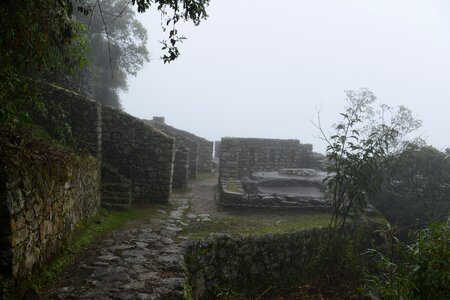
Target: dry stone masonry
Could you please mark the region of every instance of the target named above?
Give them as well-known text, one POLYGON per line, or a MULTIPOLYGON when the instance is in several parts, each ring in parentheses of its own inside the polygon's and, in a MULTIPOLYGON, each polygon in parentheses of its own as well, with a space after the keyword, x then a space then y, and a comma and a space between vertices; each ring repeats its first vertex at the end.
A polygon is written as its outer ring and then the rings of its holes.
POLYGON ((106 107, 102 107, 102 143, 103 147, 102 156, 102 185, 116 185, 125 183, 117 175, 124 177, 129 180, 129 193, 125 188, 115 194, 102 195, 102 203, 108 206, 117 206, 126 205, 126 195, 131 193, 132 203, 167 203, 171 192, 174 152, 174 139, 151 127, 142 121, 116 109, 106 107))
POLYGON ((191 179, 196 177, 196 172, 211 172, 212 168, 212 161, 213 149, 214 143, 203 138, 197 136, 189 132, 175 128, 166 124, 163 117, 154 117, 153 120, 147 120, 147 122, 156 128, 175 138, 176 142, 182 146, 187 148, 191 151, 190 144, 186 141, 194 142, 197 146, 197 152, 191 153, 189 163, 191 167, 190 175, 191 179), (195 168, 191 166, 194 162, 195 168), (194 169, 196 171, 194 174, 194 169))
POLYGON ((220 144, 220 157, 219 170, 218 199, 219 209, 230 207, 252 207, 322 209, 328 210, 330 203, 327 198, 323 181, 327 173, 309 168, 318 166, 317 160, 318 154, 312 153, 312 144, 302 144, 297 140, 264 139, 248 138, 223 138, 220 144))
MULTIPOLYGON (((80 153, 87 151, 100 161, 102 205, 106 207, 124 208, 135 202, 150 202, 167 203, 171 190, 174 154, 174 140, 163 133, 132 116, 116 109, 102 106, 93 101, 68 90, 52 86, 44 88, 43 97, 47 108, 53 109, 50 113, 61 111, 65 112, 64 121, 71 127, 73 144, 80 153)), ((37 122, 41 124, 50 132, 55 131, 55 124, 46 119, 36 118, 37 122)))
MULTIPOLYGON (((163 117, 154 117, 153 120, 143 120, 149 125, 174 138, 175 138, 175 147, 177 150, 184 151, 189 150, 188 165, 189 170, 188 175, 189 178, 196 178, 198 170, 199 147, 197 142, 186 136, 185 132, 177 129, 170 126, 166 125, 163 117)), ((179 179, 181 175, 177 174, 174 176, 179 179)), ((182 184, 176 182, 175 184, 178 185, 182 184)))
POLYGON ((173 182, 172 184, 173 188, 181 189, 185 189, 187 188, 189 168, 188 169, 189 159, 189 149, 185 148, 180 148, 182 149, 177 149, 175 153, 174 165, 173 178, 173 182))
MULTIPOLYGON (((105 107, 76 93, 51 85, 44 85, 42 95, 49 118, 43 117, 36 108, 30 107, 30 113, 37 124, 42 125, 49 133, 56 133, 67 124, 71 129, 71 136, 64 136, 73 149, 69 150, 54 149, 49 143, 47 157, 52 161, 40 160, 34 161, 28 157, 9 154, 0 156, 2 165, 0 174, 0 299, 6 285, 19 292, 28 275, 35 273, 59 251, 63 243, 78 224, 87 220, 95 214, 100 204, 106 207, 125 208, 135 203, 168 203, 173 185, 178 188, 186 188, 188 177, 195 177, 198 171, 211 171, 213 143, 189 133, 166 125, 163 118, 145 122, 116 109, 105 107)), ((0 136, 0 142, 5 143, 7 148, 13 143, 0 136)))
POLYGON ((258 236, 242 236, 216 235, 196 241, 191 241, 184 250, 184 258, 186 273, 186 286, 190 288, 189 292, 192 299, 215 299, 220 292, 232 292, 244 299, 253 299, 269 289, 270 293, 277 293, 290 288, 306 279, 309 275, 307 269, 308 263, 312 261, 319 249, 320 243, 328 235, 326 229, 313 229, 281 234, 269 234, 258 236))
POLYGON ((256 171, 276 171, 283 168, 309 168, 312 164, 311 156, 312 152, 312 144, 300 144, 299 140, 266 139, 250 138, 222 138, 220 145, 220 157, 219 180, 228 179, 239 179, 245 176, 249 176, 256 171))
MULTIPOLYGON (((86 221, 97 212, 100 202, 100 177, 98 160, 89 155, 78 156, 67 150, 56 149, 49 144, 45 153, 40 152, 34 155, 27 155, 27 151, 6 155, 1 158, 2 167, 0 173, 0 299, 2 288, 15 289, 19 291, 26 282, 29 275, 34 274, 58 252, 62 246, 63 242, 74 230, 79 223, 86 221), (58 151, 58 157, 53 157, 54 151, 58 151)), ((9 145, 15 144, 14 140, 8 140, 9 145)))

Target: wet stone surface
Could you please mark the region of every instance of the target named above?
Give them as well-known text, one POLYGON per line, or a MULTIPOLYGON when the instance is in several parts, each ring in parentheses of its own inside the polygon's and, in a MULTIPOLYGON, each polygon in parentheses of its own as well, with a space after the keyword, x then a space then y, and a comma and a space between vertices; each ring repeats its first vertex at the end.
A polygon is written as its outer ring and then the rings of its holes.
POLYGON ((83 253, 76 263, 63 274, 55 287, 48 291, 40 297, 44 299, 182 299, 184 282, 181 252, 183 242, 187 239, 182 234, 182 228, 187 225, 181 221, 185 212, 188 208, 188 197, 182 197, 174 200, 172 211, 158 210, 157 217, 130 222, 122 228, 112 232, 83 253))

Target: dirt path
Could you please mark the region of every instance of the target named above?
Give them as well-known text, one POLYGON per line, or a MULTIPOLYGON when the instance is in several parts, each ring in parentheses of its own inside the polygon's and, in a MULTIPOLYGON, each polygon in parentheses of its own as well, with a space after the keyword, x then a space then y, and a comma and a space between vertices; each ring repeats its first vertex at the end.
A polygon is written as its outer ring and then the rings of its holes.
POLYGON ((81 254, 77 262, 62 274, 57 284, 43 295, 39 297, 43 299, 182 299, 184 283, 181 252, 183 243, 188 239, 181 231, 189 226, 189 221, 205 220, 216 211, 214 199, 214 187, 218 178, 210 178, 205 180, 191 183, 191 192, 175 194, 171 202, 172 207, 165 210, 159 209, 151 218, 128 222, 123 228, 115 230, 103 237, 81 254), (188 213, 191 218, 183 221, 183 216, 188 208, 189 200, 192 204, 192 212, 188 213))

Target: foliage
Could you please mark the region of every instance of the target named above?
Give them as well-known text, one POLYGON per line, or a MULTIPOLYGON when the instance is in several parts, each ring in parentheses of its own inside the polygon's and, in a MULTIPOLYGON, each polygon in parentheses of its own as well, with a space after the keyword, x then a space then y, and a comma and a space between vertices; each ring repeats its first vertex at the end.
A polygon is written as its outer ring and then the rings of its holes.
POLYGON ((330 227, 338 230, 338 234, 343 231, 348 215, 353 214, 358 215, 363 207, 367 205, 367 197, 372 196, 377 192, 383 181, 386 170, 389 154, 400 145, 401 139, 420 126, 420 122, 414 119, 408 109, 401 107, 395 110, 385 105, 381 105, 378 111, 374 105, 376 101, 375 95, 367 89, 362 89, 358 91, 346 91, 348 105, 342 115, 342 120, 335 125, 335 133, 328 139, 320 125, 320 119, 318 127, 324 139, 328 143, 326 155, 330 163, 328 170, 327 185, 332 198, 333 214, 330 227))
POLYGON ((399 258, 395 259, 386 256, 375 250, 369 251, 379 258, 378 269, 379 273, 370 277, 368 283, 368 289, 378 294, 384 299, 431 299, 435 300, 442 299, 450 299, 450 228, 449 224, 442 223, 438 224, 433 224, 429 227, 418 232, 415 239, 412 244, 406 245, 397 241, 393 248, 395 253, 399 258))
POLYGON ((189 229, 186 231, 189 235, 190 239, 199 239, 214 233, 224 233, 234 235, 261 235, 269 233, 283 233, 296 231, 302 229, 316 228, 326 226, 330 221, 330 214, 324 213, 282 214, 283 213, 275 214, 266 213, 254 214, 247 214, 243 213, 240 215, 236 215, 219 218, 210 217, 210 221, 195 222, 191 222, 189 229))
POLYGON ((366 226, 361 226, 353 230, 345 229, 339 237, 330 241, 329 235, 325 236, 318 246, 314 256, 305 267, 312 278, 319 278, 332 286, 333 282, 341 280, 356 283, 360 283, 364 276, 366 269, 370 267, 371 261, 361 255, 372 243, 371 227, 366 226))
POLYGON ((177 44, 183 41, 186 37, 180 36, 176 27, 177 23, 181 20, 186 21, 192 21, 195 25, 199 25, 202 19, 206 19, 208 16, 205 8, 209 5, 210 0, 131 0, 132 5, 137 5, 138 12, 144 12, 153 5, 157 5, 157 10, 161 12, 161 26, 165 32, 170 27, 169 35, 167 40, 162 41, 163 46, 162 49, 168 51, 161 57, 165 63, 169 63, 177 58, 180 54, 177 44))
POLYGON ((15 126, 18 122, 28 119, 24 112, 25 106, 36 101, 36 95, 38 86, 37 82, 41 79, 42 74, 57 71, 68 73, 74 72, 76 68, 84 63, 84 40, 80 38, 80 33, 83 29, 70 18, 70 7, 66 1, 47 0, 37 1, 19 1, 7 0, 0 3, 0 48, 2 52, 0 59, 0 123, 10 126, 15 126))
POLYGON ((121 90, 127 90, 127 75, 136 75, 137 71, 142 67, 144 63, 149 61, 146 45, 147 41, 147 32, 140 22, 135 19, 135 13, 129 5, 127 1, 121 0, 108 1, 104 0, 98 0, 89 4, 90 12, 87 16, 82 12, 74 13, 78 20, 89 27, 88 38, 89 36, 88 51, 89 71, 82 74, 91 77, 89 80, 93 90, 93 96, 100 103, 115 107, 120 107, 120 103, 118 93, 121 90))
POLYGON ((397 223, 403 223, 402 225, 410 226, 444 219, 448 216, 450 207, 450 159, 447 154, 431 146, 410 144, 392 161, 390 175, 384 183, 381 191, 375 197, 372 202, 375 206, 383 212, 390 222, 397 223))

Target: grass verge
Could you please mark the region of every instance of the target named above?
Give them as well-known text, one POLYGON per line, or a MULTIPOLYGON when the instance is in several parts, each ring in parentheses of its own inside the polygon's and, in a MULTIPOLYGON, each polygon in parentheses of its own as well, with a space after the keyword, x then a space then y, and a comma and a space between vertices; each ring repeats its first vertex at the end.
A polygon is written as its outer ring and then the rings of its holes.
POLYGON ((268 214, 237 215, 220 218, 213 218, 209 221, 201 221, 191 222, 187 232, 191 239, 198 239, 207 236, 212 233, 219 233, 247 235, 259 235, 269 233, 280 233, 325 226, 329 225, 331 215, 326 213, 309 213, 285 214, 268 214))

